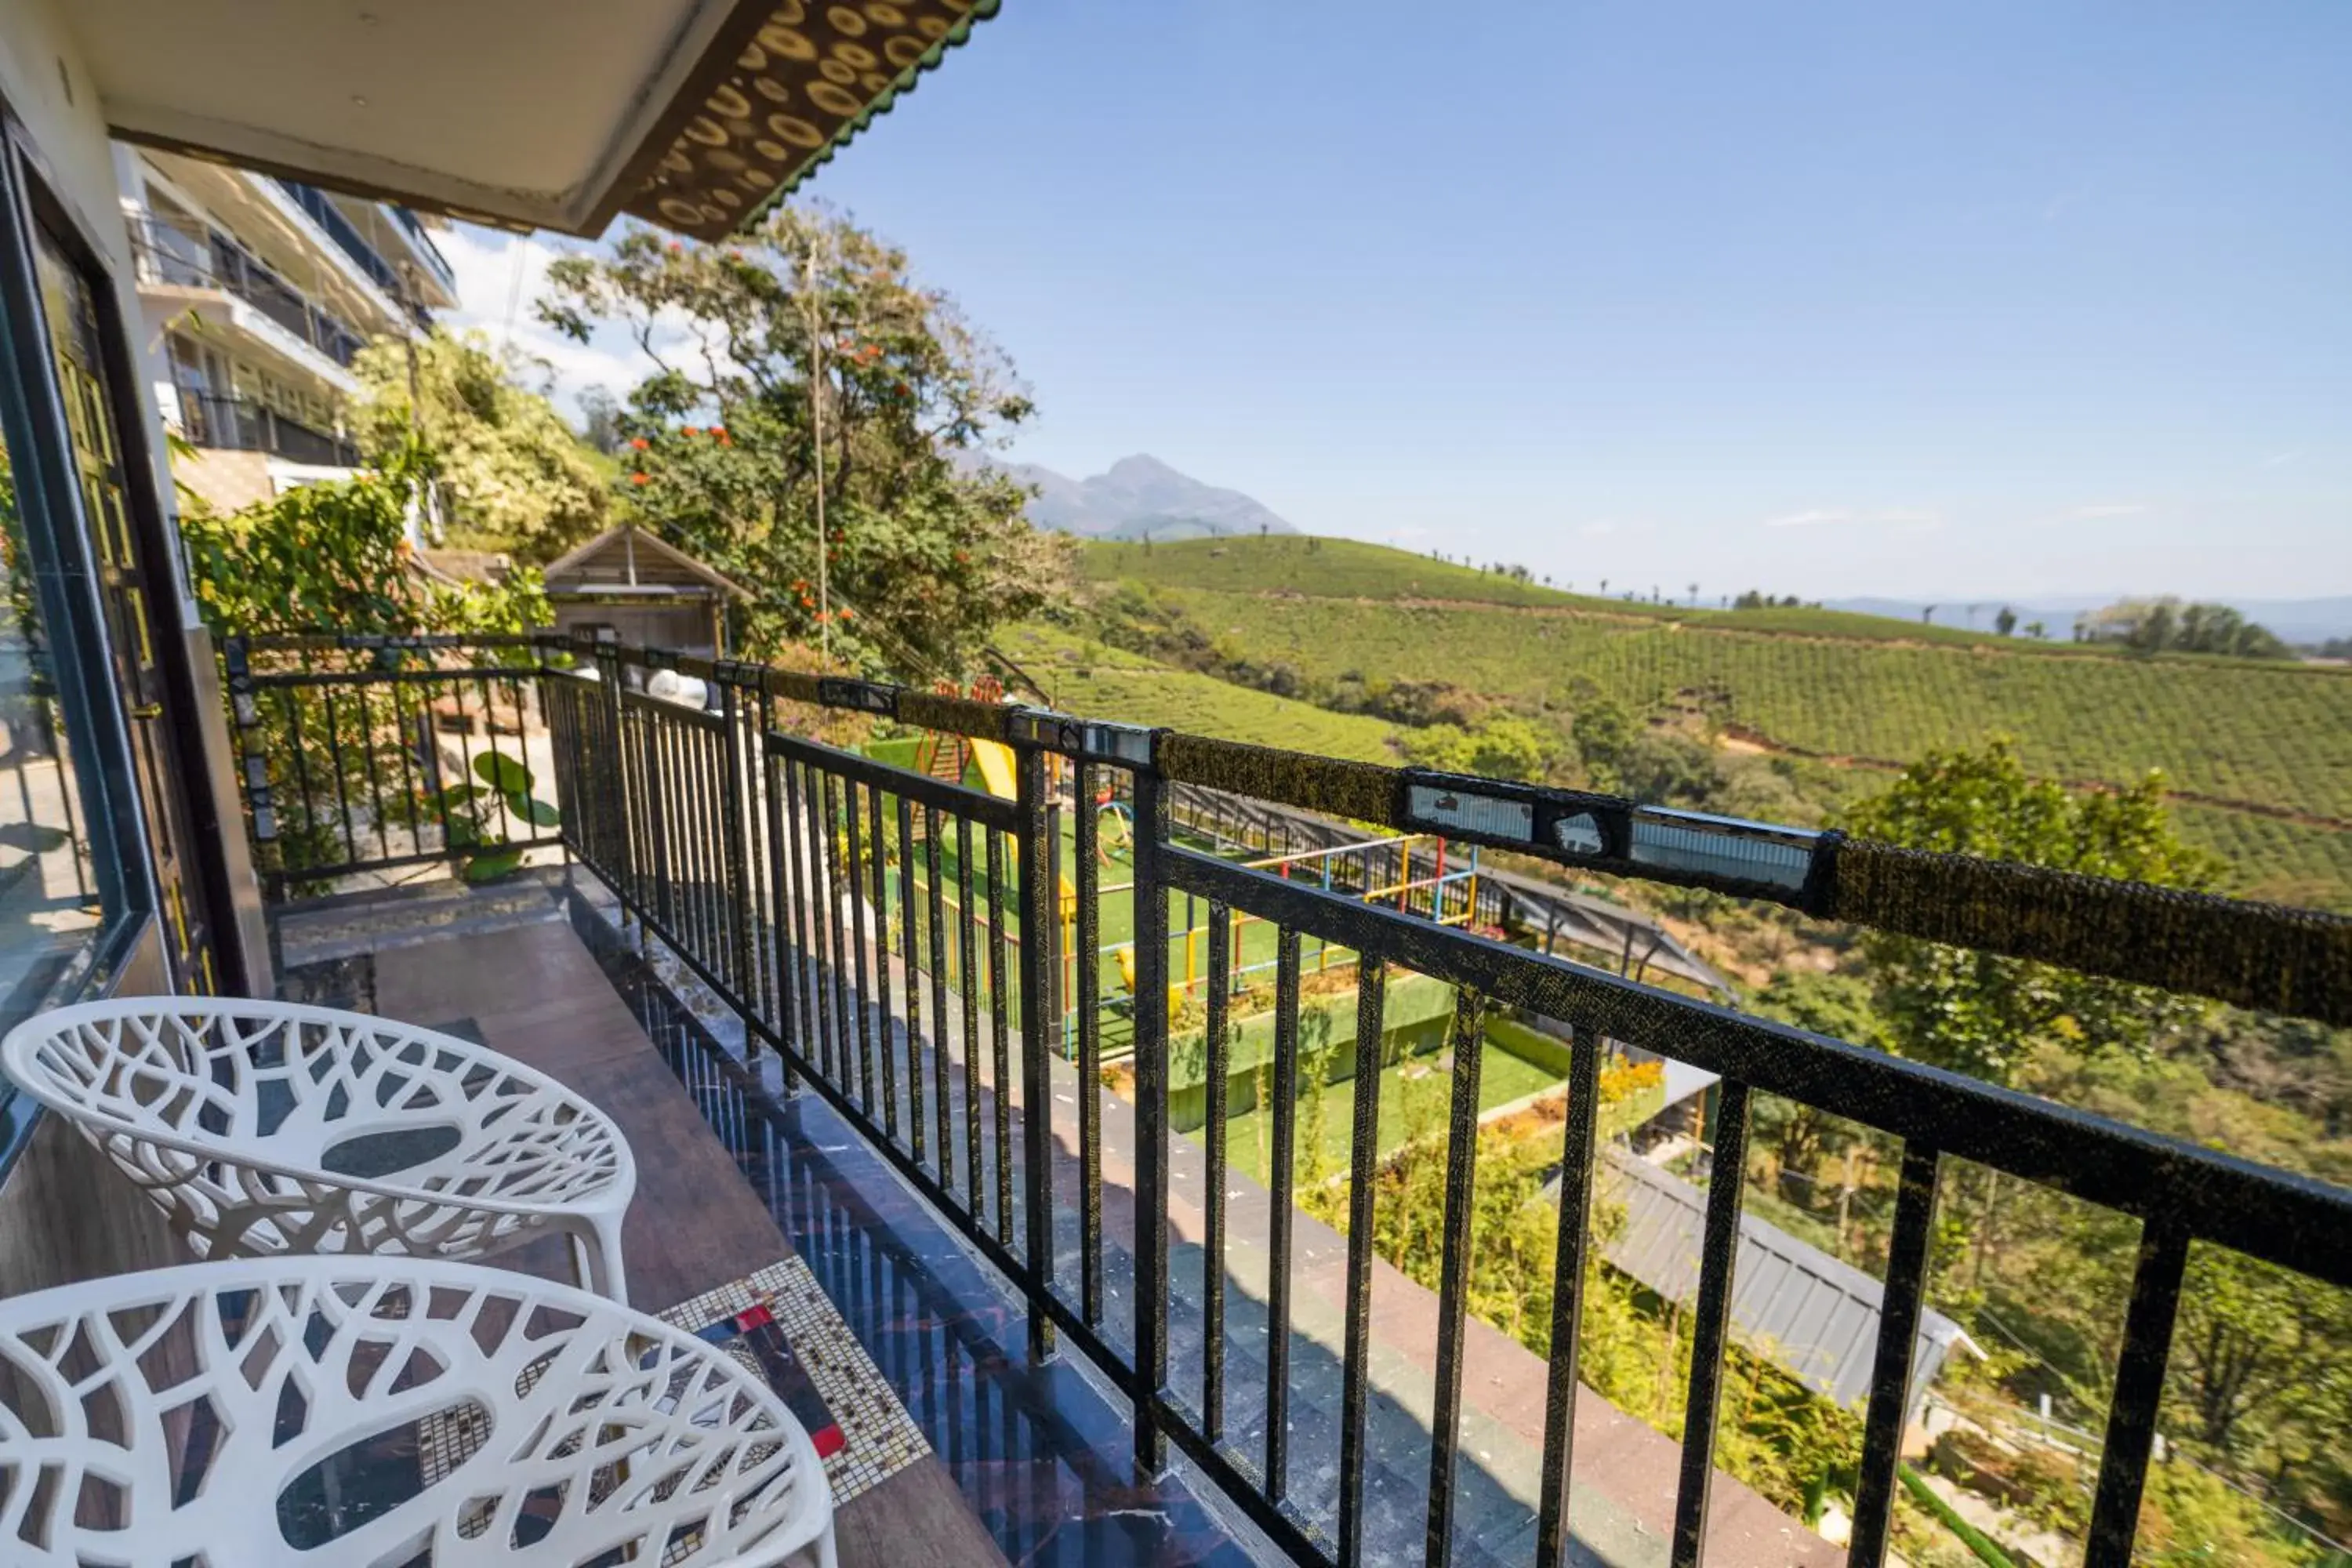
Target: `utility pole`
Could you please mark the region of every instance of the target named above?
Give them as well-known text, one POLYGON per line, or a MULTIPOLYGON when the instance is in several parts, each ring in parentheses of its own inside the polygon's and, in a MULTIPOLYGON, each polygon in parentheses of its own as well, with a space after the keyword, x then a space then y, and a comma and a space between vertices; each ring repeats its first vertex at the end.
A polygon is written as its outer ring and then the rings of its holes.
POLYGON ((821 657, 825 668, 831 669, 828 562, 824 479, 823 471, 824 437, 822 423, 824 367, 822 325, 820 321, 816 296, 818 272, 815 241, 814 237, 805 261, 805 310, 811 346, 810 395, 815 494, 815 519, 821 657))

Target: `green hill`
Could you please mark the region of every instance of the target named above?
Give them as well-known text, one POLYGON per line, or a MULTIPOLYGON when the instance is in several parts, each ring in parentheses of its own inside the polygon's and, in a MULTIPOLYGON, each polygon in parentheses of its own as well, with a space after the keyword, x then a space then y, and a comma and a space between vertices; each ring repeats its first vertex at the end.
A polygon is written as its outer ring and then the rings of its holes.
POLYGON ((1336 712, 1155 662, 1140 656, 1095 643, 1058 628, 1033 623, 1014 627, 997 637, 997 647, 1014 659, 1058 710, 1109 721, 1172 727, 1212 737, 1293 749, 1351 760, 1394 763, 1399 757, 1390 740, 1394 727, 1380 720, 1336 712))
MULTIPOLYGON (((2242 888, 2295 901, 2352 907, 2352 672, 2287 663, 2177 656, 2151 659, 2069 645, 2042 645, 1832 611, 1697 612, 1582 597, 1377 546, 1297 538, 1088 549, 1086 566, 1097 579, 1144 581, 1223 657, 1312 700, 1368 681, 1446 682, 1533 712, 1570 713, 1604 697, 1635 712, 1703 711, 1737 747, 1815 755, 1864 773, 1907 762, 1932 747, 1973 744, 1997 730, 2014 734, 2030 769, 2081 785, 2126 782, 2161 768, 2173 786, 2182 830, 2236 866, 2242 888)), ((1192 691, 1192 711, 1213 710, 1213 694, 1192 691)))
MULTIPOLYGON (((1094 581, 1130 580, 1159 587, 1392 601, 1475 604, 1563 611, 1649 623, 1670 622, 1704 629, 1985 647, 2057 658, 2118 658, 2114 649, 2062 642, 2045 642, 1844 611, 1798 607, 1732 610, 1572 592, 1384 546, 1349 540, 1293 535, 1271 538, 1193 539, 1151 545, 1115 541, 1088 542, 1081 551, 1081 571, 1094 581)), ((1685 589, 1660 584, 1670 599, 1685 589)))

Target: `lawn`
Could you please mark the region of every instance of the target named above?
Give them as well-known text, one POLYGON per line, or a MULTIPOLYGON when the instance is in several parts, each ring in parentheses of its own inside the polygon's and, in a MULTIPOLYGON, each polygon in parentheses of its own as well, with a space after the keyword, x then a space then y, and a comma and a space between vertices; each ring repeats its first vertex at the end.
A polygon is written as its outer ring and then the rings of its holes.
MULTIPOLYGON (((1418 1056, 1384 1068, 1381 1076, 1378 1150, 1385 1155, 1418 1133, 1436 1134, 1444 1130, 1450 1096, 1451 1072, 1438 1066, 1443 1054, 1418 1056)), ((1512 1101, 1559 1081, 1557 1074, 1527 1062, 1487 1041, 1481 1064, 1479 1100, 1482 1110, 1512 1101)), ((1231 1168, 1261 1181, 1267 1179, 1272 1136, 1272 1118, 1260 1107, 1227 1119, 1227 1154, 1231 1168)), ((1352 1080, 1325 1086, 1321 1093, 1321 1144, 1325 1170, 1344 1171, 1349 1162, 1354 1086, 1352 1080)), ((1297 1135, 1304 1140, 1315 1119, 1312 1110, 1301 1105, 1297 1135)), ((1205 1140, 1205 1128, 1184 1134, 1197 1142, 1205 1140)))

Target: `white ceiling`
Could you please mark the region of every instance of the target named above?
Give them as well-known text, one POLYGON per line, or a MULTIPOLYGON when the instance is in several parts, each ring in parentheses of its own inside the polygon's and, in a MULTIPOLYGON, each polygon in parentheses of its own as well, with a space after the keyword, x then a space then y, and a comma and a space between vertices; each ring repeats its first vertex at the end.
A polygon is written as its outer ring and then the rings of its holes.
POLYGON ((115 132, 128 138, 207 150, 241 162, 314 175, 516 223, 582 232, 609 212, 612 184, 732 7, 731 0, 76 0, 65 9, 115 132))

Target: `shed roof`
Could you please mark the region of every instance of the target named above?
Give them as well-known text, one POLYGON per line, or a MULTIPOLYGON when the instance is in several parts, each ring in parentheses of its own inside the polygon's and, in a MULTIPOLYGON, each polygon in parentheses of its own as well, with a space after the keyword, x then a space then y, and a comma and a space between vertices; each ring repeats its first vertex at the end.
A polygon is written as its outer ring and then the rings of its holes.
POLYGON ((749 598, 749 592, 694 556, 633 524, 623 524, 588 541, 544 568, 545 590, 553 597, 616 594, 648 596, 749 598))
MULTIPOLYGON (((1851 1407, 1868 1396, 1883 1299, 1883 1282, 1754 1216, 1742 1215, 1730 1305, 1733 1331, 1743 1344, 1841 1405, 1851 1407)), ((1623 1150, 1611 1148, 1597 1176, 1601 1195, 1625 1207, 1625 1224, 1603 1248, 1610 1263, 1669 1300, 1685 1304, 1696 1300, 1706 1207, 1705 1191, 1623 1150)), ((1960 1325, 1939 1312, 1924 1309, 1912 1356, 1911 1408, 1905 1414, 1912 1417, 1955 1343, 1973 1345, 1960 1325)))

